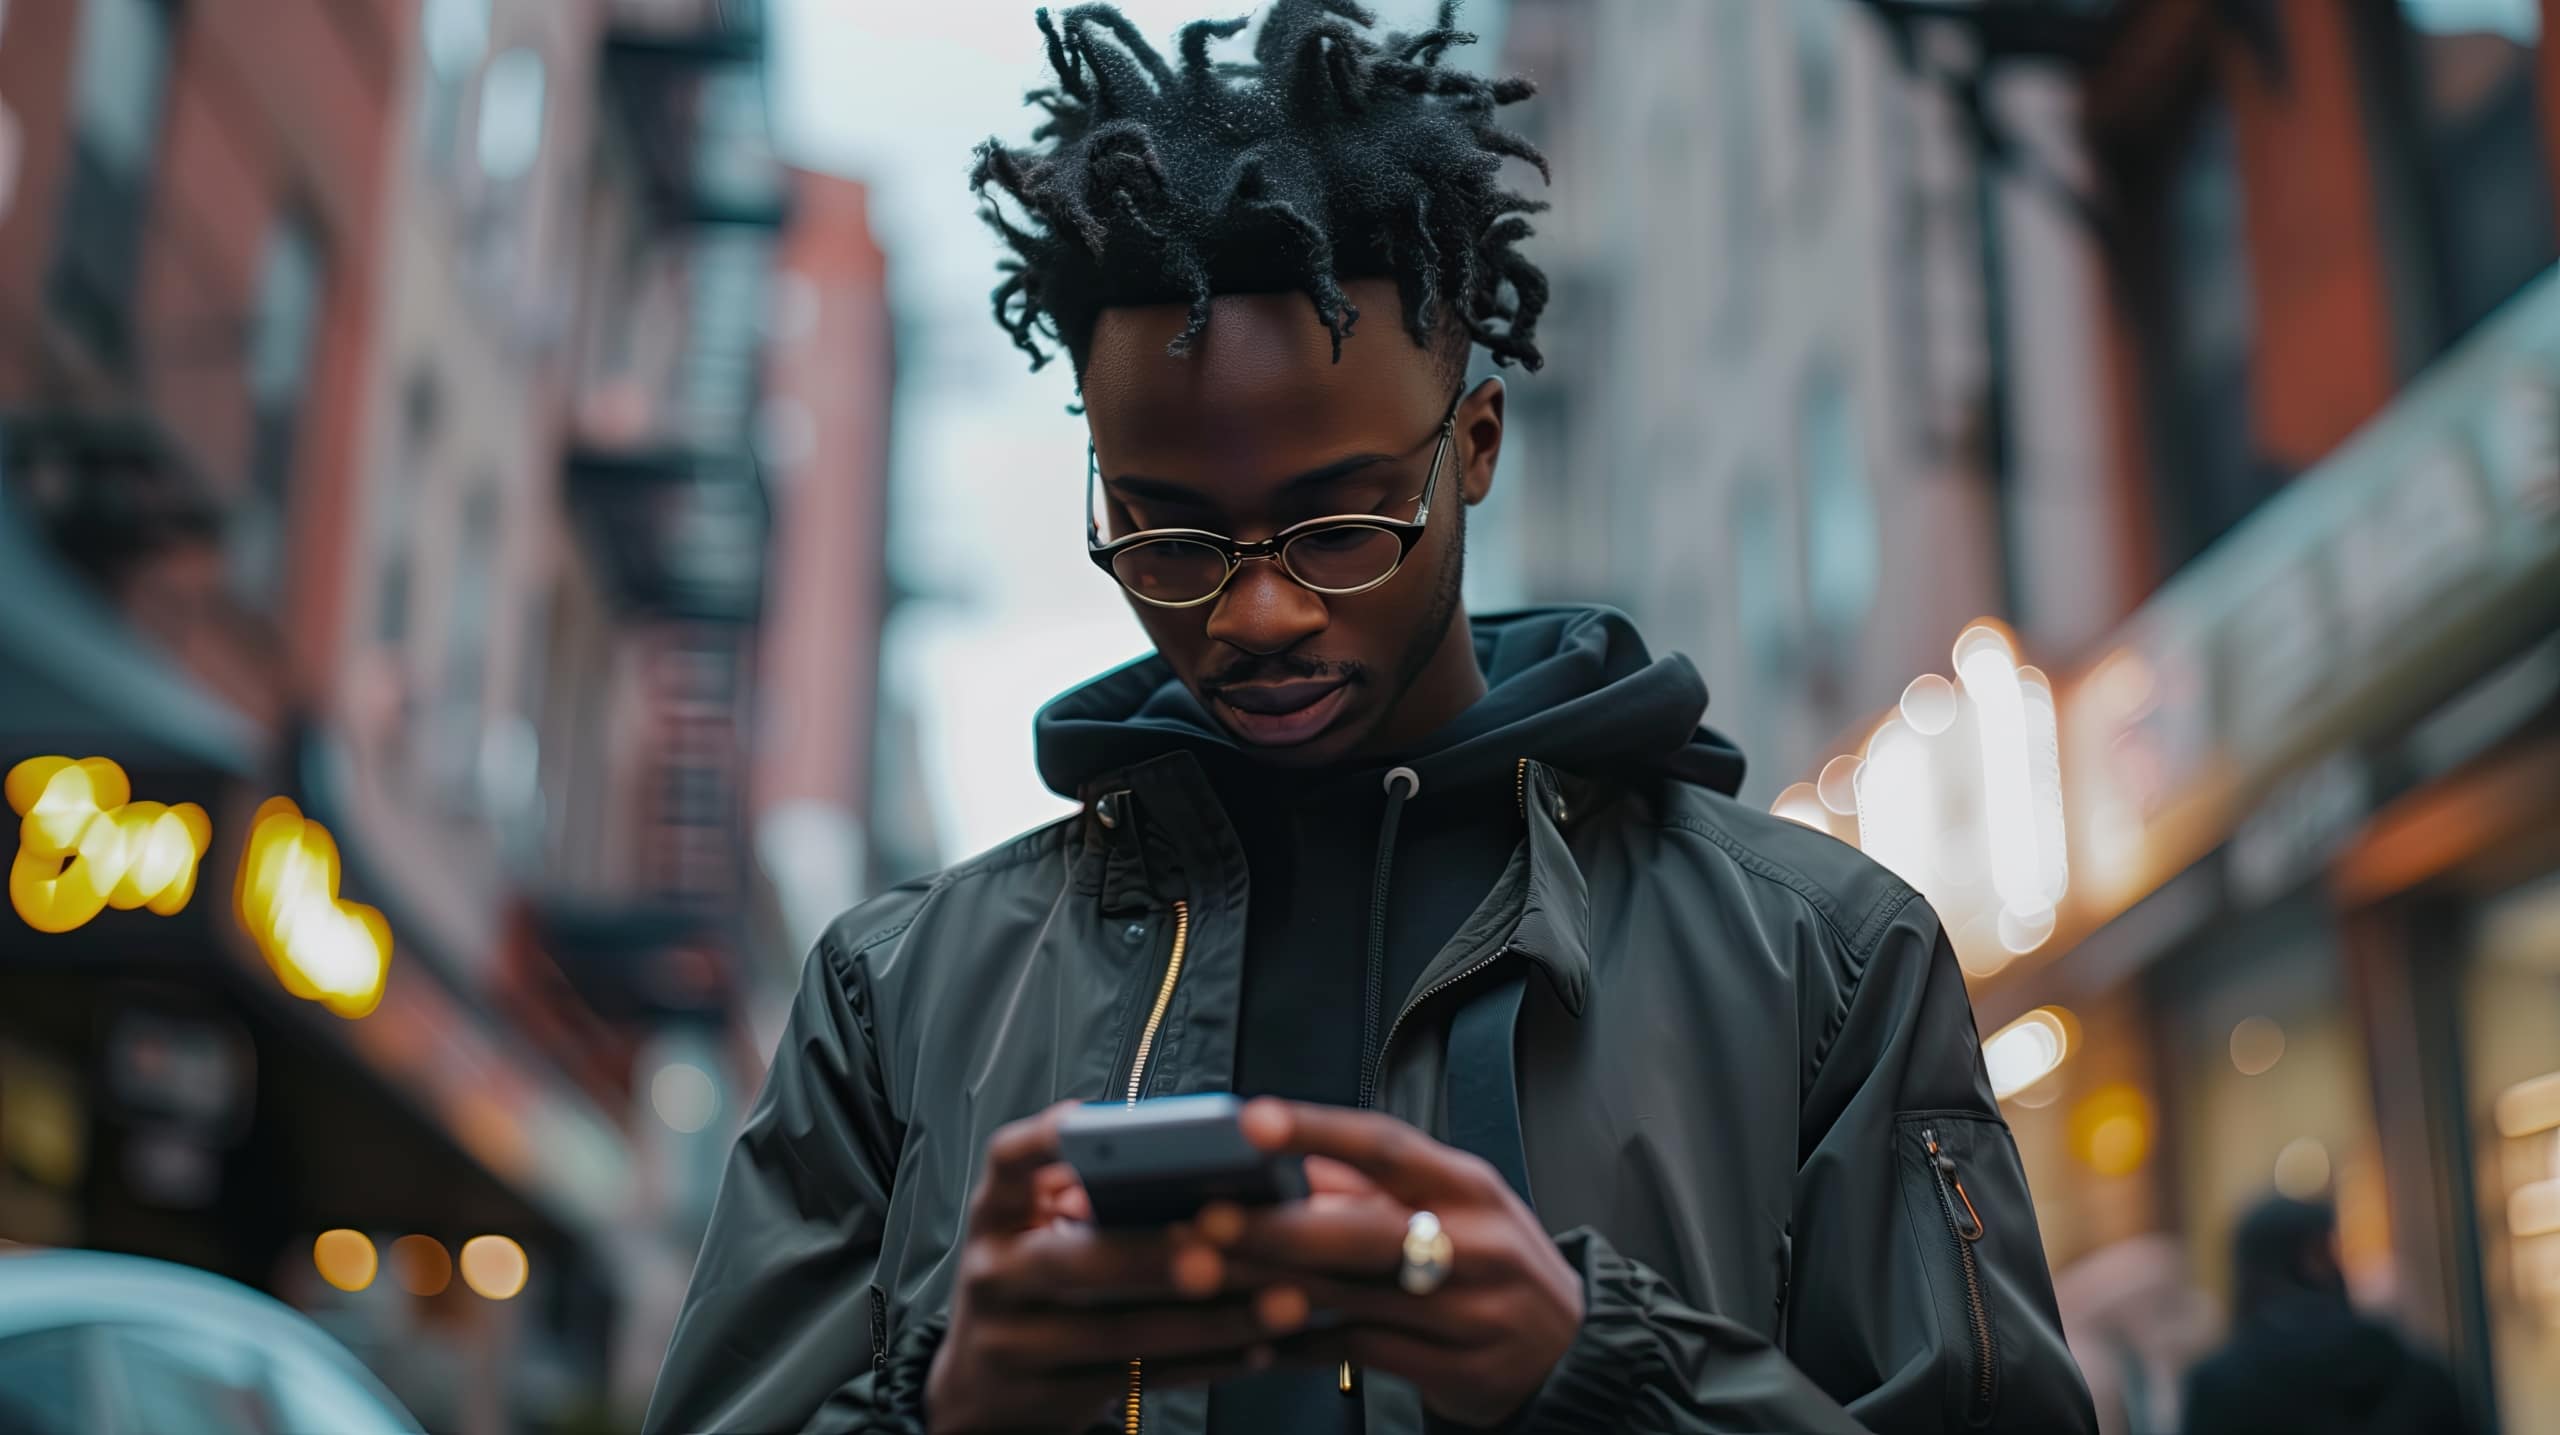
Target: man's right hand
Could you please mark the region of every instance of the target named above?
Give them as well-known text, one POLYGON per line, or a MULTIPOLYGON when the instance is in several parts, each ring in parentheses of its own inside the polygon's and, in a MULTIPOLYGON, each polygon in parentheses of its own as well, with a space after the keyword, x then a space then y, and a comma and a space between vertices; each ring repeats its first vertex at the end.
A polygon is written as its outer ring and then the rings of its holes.
POLYGON ((1269 1344, 1303 1324, 1308 1307, 1302 1292, 1280 1286, 1239 1294, 1221 1253, 1184 1227, 1135 1232, 1096 1230, 1072 1170, 1059 1161, 1057 1124, 1072 1102, 1000 1128, 991 1138, 971 1205, 951 1299, 948 1330, 928 1372, 926 1422, 935 1435, 994 1430, 1078 1430, 1118 1414, 1129 1393, 1129 1360, 1142 1358, 1148 1385, 1203 1385, 1264 1367, 1272 1360, 1269 1344))

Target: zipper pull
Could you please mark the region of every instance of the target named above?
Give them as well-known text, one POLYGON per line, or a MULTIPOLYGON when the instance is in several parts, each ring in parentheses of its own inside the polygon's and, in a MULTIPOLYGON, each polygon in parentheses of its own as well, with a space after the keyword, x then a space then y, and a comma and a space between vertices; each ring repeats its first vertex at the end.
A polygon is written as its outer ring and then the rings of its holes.
POLYGON ((1940 1180, 1950 1185, 1963 1207, 1970 1228, 1959 1226, 1956 1234, 1969 1243, 1979 1241, 1985 1233, 1985 1227, 1964 1186, 1953 1158, 1942 1150, 1933 1129, 1924 1129, 1922 1135, 1928 1152, 1940 1180))
POLYGON ((1338 1372, 1338 1392, 1346 1397, 1355 1396, 1358 1392, 1357 1378, 1354 1366, 1347 1360, 1340 1362, 1338 1372))

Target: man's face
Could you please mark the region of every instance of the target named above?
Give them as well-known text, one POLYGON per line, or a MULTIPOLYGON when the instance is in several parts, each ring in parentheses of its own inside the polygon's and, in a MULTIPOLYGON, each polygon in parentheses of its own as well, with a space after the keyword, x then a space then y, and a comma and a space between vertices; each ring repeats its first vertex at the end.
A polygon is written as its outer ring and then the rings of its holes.
MULTIPOLYGON (((1413 519, 1456 383, 1443 363, 1404 334, 1394 282, 1377 278, 1343 286, 1365 317, 1334 363, 1329 338, 1304 294, 1220 296, 1188 355, 1164 353, 1187 319, 1185 305, 1113 308, 1100 315, 1083 379, 1083 397, 1104 487, 1099 504, 1108 536, 1152 528, 1199 528, 1249 542, 1311 518, 1356 514, 1413 519)), ((1299 585, 1274 561, 1246 561, 1213 602, 1174 610, 1130 599, 1140 622, 1178 676, 1238 741, 1273 762, 1304 767, 1405 745, 1454 714, 1437 690, 1466 655, 1449 656, 1462 562, 1463 510, 1488 492, 1502 429, 1502 387, 1488 383, 1461 401, 1424 535, 1387 583, 1354 596, 1324 596, 1299 585)))

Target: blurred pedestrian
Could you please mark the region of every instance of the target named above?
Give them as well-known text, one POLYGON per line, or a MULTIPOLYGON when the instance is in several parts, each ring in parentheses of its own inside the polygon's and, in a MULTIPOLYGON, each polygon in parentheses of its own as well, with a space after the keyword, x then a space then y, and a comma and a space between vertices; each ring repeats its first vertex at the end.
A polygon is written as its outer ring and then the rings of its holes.
POLYGON ((2229 1343, 2193 1371, 2186 1392, 2186 1435, 2470 1435, 2449 1370, 2387 1325, 2359 1314, 2351 1304, 2339 1259, 2334 1208, 2329 1205, 2273 1196, 2247 1214, 2234 1236, 2235 1324, 2229 1343))
POLYGON ((1381 36, 1351 0, 1279 0, 1242 65, 1209 56, 1244 20, 1194 22, 1169 60, 1104 3, 1038 16, 1054 78, 1030 147, 984 146, 977 185, 1010 253, 996 316, 1035 361, 1066 351, 1092 441, 1084 480, 1088 522, 1059 530, 1121 587, 1157 651, 1059 698, 1037 720, 1039 770, 1078 814, 846 915, 819 944, 764 1093, 741 1132, 647 1423, 650 1430, 1081 1430, 1099 1419, 1169 1435, 1416 1435, 1431 1430, 2083 1435, 2094 1419, 2061 1332, 2020 1159, 1993 1099, 1949 934, 1912 889, 1847 845, 1737 800, 1741 754, 1702 725, 1707 692, 1686 658, 1652 656, 1623 615, 1580 607, 1471 618, 1461 606, 1465 513, 1490 495, 1507 412, 1502 382, 1468 377, 1473 350, 1535 369, 1548 280, 1520 249, 1534 204, 1499 181, 1505 156, 1544 161, 1494 115, 1531 88, 1446 67, 1454 4, 1425 33, 1381 36), (1230 1089, 1249 1095, 1247 1138, 1305 1156, 1316 1198, 1134 1233, 1084 1224, 1051 1104, 1230 1089))

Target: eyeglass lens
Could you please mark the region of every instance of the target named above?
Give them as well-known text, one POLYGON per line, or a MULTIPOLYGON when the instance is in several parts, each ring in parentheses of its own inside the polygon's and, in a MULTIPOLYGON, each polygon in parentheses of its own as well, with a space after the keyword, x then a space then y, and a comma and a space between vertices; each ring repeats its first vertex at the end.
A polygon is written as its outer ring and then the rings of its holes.
MULTIPOLYGON (((1391 574, 1403 554, 1397 535, 1385 529, 1359 524, 1308 532, 1288 542, 1281 555, 1282 564, 1296 581, 1316 591, 1342 593, 1370 587, 1391 574)), ((1114 575, 1139 598, 1162 604, 1180 604, 1201 601, 1220 589, 1229 574, 1225 554, 1207 543, 1171 538, 1135 545, 1113 557, 1114 575)))

